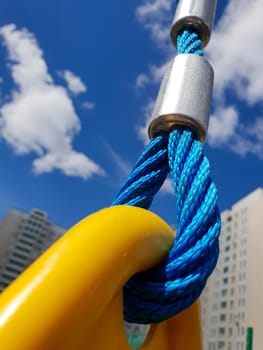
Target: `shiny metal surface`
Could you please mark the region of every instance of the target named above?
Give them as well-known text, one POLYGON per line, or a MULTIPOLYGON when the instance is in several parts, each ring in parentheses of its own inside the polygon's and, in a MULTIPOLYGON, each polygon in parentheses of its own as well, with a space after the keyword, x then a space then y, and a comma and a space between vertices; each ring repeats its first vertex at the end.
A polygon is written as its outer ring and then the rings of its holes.
POLYGON ((180 0, 178 4, 175 16, 173 22, 171 30, 171 37, 172 41, 176 46, 176 40, 179 32, 183 29, 193 29, 197 31, 202 41, 202 47, 205 47, 208 43, 211 35, 211 31, 213 24, 215 13, 216 6, 217 0, 180 0))
POLYGON ((149 137, 151 138, 162 132, 169 132, 178 125, 182 125, 190 128, 194 131, 201 142, 205 141, 208 125, 211 98, 212 94, 214 74, 211 65, 202 57, 192 54, 182 54, 175 57, 168 65, 167 70, 163 79, 155 105, 152 116, 152 120, 149 126, 148 131, 149 137))

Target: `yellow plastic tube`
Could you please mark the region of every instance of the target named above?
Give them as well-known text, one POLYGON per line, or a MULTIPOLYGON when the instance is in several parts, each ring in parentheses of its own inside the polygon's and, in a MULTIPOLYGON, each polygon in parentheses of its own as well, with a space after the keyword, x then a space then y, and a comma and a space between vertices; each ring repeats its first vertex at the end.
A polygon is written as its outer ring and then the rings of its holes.
MULTIPOLYGON (((127 342, 123 326, 123 310, 122 287, 133 274, 150 268, 159 263, 166 255, 174 241, 174 233, 170 227, 156 215, 143 209, 124 206, 118 206, 102 210, 88 217, 73 227, 0 295, 0 349, 7 350, 127 350, 131 349, 127 342)), ((141 349, 148 350, 201 350, 201 344, 198 305, 193 305, 191 308, 166 322, 151 327, 149 334, 141 349)))

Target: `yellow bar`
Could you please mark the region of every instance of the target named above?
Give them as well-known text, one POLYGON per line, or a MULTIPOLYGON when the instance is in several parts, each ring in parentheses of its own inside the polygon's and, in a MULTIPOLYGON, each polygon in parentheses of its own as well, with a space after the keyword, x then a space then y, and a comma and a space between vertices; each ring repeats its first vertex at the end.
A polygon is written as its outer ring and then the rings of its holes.
MULTIPOLYGON (((148 269, 159 263, 165 256, 173 243, 174 233, 170 227, 156 215, 143 209, 124 206, 118 206, 102 210, 84 219, 70 230, 3 292, 0 297, 0 350, 126 350, 130 349, 126 339, 123 327, 122 287, 131 276, 137 272, 148 269)), ((184 326, 178 328, 177 317, 152 328, 149 335, 142 349, 167 350, 175 349, 182 350, 199 350, 200 333, 190 340, 195 341, 191 346, 188 341, 189 333, 181 331, 186 327, 188 331, 194 333, 193 328, 199 330, 196 317, 185 317, 186 325, 182 319, 179 323, 184 326), (185 348, 176 346, 184 342, 185 348), (180 329, 182 336, 176 330, 180 329)), ((190 311, 190 315, 197 315, 196 311, 190 311)))

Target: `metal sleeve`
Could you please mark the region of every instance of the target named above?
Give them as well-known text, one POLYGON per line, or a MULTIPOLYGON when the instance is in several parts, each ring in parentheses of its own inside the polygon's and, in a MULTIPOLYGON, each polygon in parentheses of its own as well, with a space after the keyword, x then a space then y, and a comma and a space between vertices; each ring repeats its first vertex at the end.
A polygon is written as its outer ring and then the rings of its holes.
POLYGON ((175 57, 168 65, 167 70, 163 79, 154 108, 151 121, 148 130, 149 137, 151 138, 163 132, 169 132, 178 125, 182 125, 193 129, 200 141, 204 143, 207 132, 214 75, 212 66, 202 57, 192 54, 182 54, 175 57))
POLYGON ((173 22, 171 30, 171 38, 175 46, 176 44, 177 37, 180 31, 184 29, 192 29, 196 30, 199 35, 202 42, 202 47, 205 47, 208 43, 211 35, 211 31, 215 14, 216 4, 217 0, 180 0, 178 4, 175 16, 173 22))

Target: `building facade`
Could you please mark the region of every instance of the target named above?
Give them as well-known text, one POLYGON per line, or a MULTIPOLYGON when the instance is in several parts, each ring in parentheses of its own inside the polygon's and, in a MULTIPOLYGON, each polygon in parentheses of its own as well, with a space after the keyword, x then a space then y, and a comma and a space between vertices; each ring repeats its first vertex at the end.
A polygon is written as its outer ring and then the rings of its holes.
POLYGON ((224 211, 221 215, 222 221, 222 228, 220 242, 220 256, 216 269, 210 278, 204 291, 201 297, 203 337, 204 350, 215 350, 219 349, 228 350, 263 350, 263 189, 259 188, 233 205, 232 209, 224 211))
POLYGON ((47 213, 38 209, 34 209, 29 213, 15 209, 11 209, 6 215, 0 225, 0 292, 2 291, 22 272, 45 250, 62 235, 64 235, 65 229, 50 222, 48 219, 47 213))

